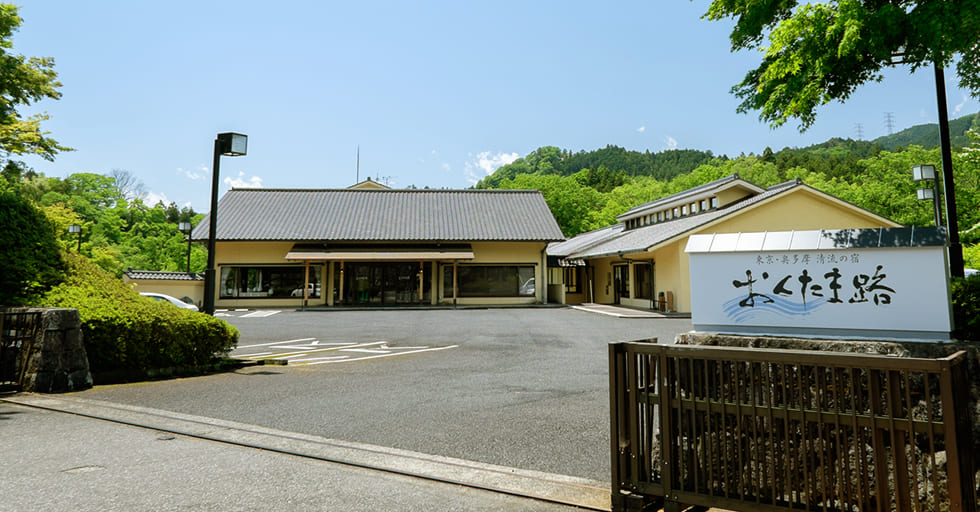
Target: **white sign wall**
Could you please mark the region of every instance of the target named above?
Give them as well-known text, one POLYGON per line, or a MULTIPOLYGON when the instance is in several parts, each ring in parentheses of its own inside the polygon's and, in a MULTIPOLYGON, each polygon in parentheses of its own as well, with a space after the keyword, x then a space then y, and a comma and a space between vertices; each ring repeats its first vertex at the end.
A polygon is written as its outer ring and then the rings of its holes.
POLYGON ((948 284, 943 246, 892 248, 858 248, 798 251, 693 252, 689 254, 692 302, 692 321, 697 331, 815 335, 838 337, 887 338, 931 340, 948 340, 951 329, 948 284))

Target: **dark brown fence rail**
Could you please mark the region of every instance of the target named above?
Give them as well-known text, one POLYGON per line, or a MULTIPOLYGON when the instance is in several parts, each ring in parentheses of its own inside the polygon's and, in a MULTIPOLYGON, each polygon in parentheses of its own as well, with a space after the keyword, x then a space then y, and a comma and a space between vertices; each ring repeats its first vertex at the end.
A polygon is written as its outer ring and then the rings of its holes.
POLYGON ((37 331, 41 328, 41 312, 0 312, 0 391, 19 390, 22 385, 27 362, 32 350, 37 331))
POLYGON ((696 346, 663 346, 647 343, 615 343, 610 345, 610 378, 613 510, 638 509, 652 497, 669 511, 683 504, 744 510, 881 511, 976 511, 965 358, 963 351, 940 360, 808 351, 696 346))

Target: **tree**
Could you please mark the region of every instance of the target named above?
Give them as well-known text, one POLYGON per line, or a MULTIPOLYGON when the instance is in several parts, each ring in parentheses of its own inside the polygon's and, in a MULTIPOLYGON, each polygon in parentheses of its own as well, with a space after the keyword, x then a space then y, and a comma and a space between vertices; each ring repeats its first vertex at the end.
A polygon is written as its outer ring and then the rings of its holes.
POLYGON ((834 100, 845 101, 861 83, 882 80, 882 68, 893 65, 893 55, 901 54, 901 61, 913 70, 935 64, 944 68, 960 55, 957 70, 961 85, 980 97, 980 13, 975 0, 840 0, 800 5, 797 0, 713 0, 705 17, 712 20, 734 18, 736 22, 730 36, 733 51, 759 48, 764 54, 759 67, 748 72, 742 82, 732 88, 732 92, 742 100, 738 112, 760 111, 760 118, 776 128, 791 118, 800 119, 802 132, 814 123, 816 107, 834 100), (766 35, 769 41, 768 47, 761 46, 766 35))
POLYGON ((66 268, 52 222, 34 205, 27 199, 9 191, 0 191, 0 238, 0 261, 3 261, 3 269, 0 273, 0 305, 9 306, 29 303, 32 297, 44 292, 61 282, 64 278, 66 268))
POLYGON ((60 144, 41 130, 41 122, 50 118, 45 112, 24 118, 17 110, 21 107, 27 107, 45 98, 59 99, 61 95, 58 89, 61 85, 53 68, 55 59, 48 57, 28 57, 11 53, 13 46, 11 38, 23 21, 18 15, 18 7, 10 4, 0 4, 0 134, 0 166, 7 170, 10 155, 34 154, 51 161, 58 152, 71 150, 60 144))

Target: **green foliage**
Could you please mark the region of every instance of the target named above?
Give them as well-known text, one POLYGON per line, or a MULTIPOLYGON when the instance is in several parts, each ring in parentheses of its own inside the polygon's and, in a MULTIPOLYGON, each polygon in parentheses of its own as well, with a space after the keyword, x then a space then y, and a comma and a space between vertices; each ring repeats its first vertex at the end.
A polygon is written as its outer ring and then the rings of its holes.
POLYGON ((238 331, 224 321, 206 315, 142 297, 116 277, 104 271, 80 255, 74 254, 68 256, 70 272, 68 279, 45 295, 36 305, 79 309, 87 353, 93 372, 198 366, 211 363, 217 357, 230 351, 238 340, 238 331))
POLYGON ((574 153, 551 146, 541 147, 526 156, 499 168, 491 175, 478 183, 475 188, 498 188, 503 181, 512 180, 523 174, 570 176, 584 171, 585 175, 579 177, 580 181, 600 192, 607 192, 624 183, 629 176, 652 176, 666 181, 714 159, 710 151, 684 150, 670 150, 658 153, 630 151, 620 147, 609 145, 604 148, 592 151, 574 153))
POLYGON ((33 154, 52 161, 56 154, 71 149, 61 145, 41 130, 41 123, 50 117, 43 112, 25 118, 17 111, 21 107, 28 107, 44 98, 57 99, 62 95, 57 91, 61 85, 56 79, 58 74, 53 70, 54 60, 48 57, 27 57, 12 53, 13 45, 11 39, 14 32, 20 27, 22 20, 18 15, 18 7, 5 3, 0 5, 0 76, 0 159, 0 165, 6 166, 9 155, 33 154))
POLYGON ((980 13, 975 0, 837 0, 799 5, 797 0, 754 1, 740 0, 713 0, 705 17, 712 20, 732 18, 736 21, 730 37, 732 50, 759 49, 762 54, 762 64, 747 73, 742 82, 732 88, 732 92, 741 99, 740 112, 759 111, 761 119, 776 127, 793 118, 799 119, 801 132, 813 124, 817 107, 833 101, 844 101, 861 85, 869 81, 882 81, 882 69, 892 65, 893 54, 901 54, 903 63, 913 70, 936 63, 944 67, 960 55, 957 69, 961 86, 980 96, 980 13), (766 37, 769 45, 763 46, 766 37))
POLYGON ((500 189, 540 190, 543 196, 565 236, 570 236, 592 229, 594 214, 600 204, 600 194, 590 187, 581 185, 575 177, 565 177, 554 175, 525 175, 518 176, 512 180, 506 180, 500 184, 500 189))
POLYGON ((35 296, 61 282, 65 270, 65 266, 53 224, 39 209, 24 198, 9 190, 0 192, 0 260, 2 267, 0 274, 0 305, 14 306, 27 303, 35 296))
POLYGON ((967 278, 952 278, 951 288, 954 328, 954 338, 964 341, 980 341, 980 275, 967 278))

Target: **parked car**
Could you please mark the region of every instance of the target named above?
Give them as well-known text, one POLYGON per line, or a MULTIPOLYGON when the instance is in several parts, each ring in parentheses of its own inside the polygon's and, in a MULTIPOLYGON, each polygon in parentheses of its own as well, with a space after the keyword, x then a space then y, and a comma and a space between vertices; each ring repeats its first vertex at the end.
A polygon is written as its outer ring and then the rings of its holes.
POLYGON ((187 303, 174 297, 164 294, 152 292, 142 292, 139 294, 157 301, 168 302, 178 307, 195 311, 199 311, 199 309, 196 305, 187 303))
POLYGON ((979 271, 976 269, 967 268, 964 273, 964 277, 969 278, 977 275, 979 271))

